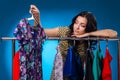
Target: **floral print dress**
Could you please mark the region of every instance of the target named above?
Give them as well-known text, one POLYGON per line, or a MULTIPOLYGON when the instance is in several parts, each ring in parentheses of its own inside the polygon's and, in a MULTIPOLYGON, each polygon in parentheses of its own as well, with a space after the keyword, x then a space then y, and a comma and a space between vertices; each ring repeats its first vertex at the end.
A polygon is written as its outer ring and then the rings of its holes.
POLYGON ((42 44, 46 36, 43 29, 40 25, 38 25, 35 27, 34 27, 29 24, 27 19, 22 19, 17 26, 17 27, 14 32, 15 37, 17 38, 19 45, 20 50, 19 48, 20 53, 19 57, 20 61, 20 78, 18 79, 23 80, 41 80, 43 79, 42 74, 42 44))

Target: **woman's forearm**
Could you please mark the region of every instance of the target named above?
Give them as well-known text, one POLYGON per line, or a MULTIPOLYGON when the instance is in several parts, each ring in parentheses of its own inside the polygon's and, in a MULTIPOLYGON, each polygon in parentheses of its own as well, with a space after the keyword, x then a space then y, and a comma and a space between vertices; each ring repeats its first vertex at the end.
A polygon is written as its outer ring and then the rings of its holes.
POLYGON ((82 37, 94 36, 98 37, 96 36, 103 37, 109 37, 114 38, 112 37, 117 37, 117 32, 111 29, 103 29, 105 30, 100 30, 92 32, 86 33, 79 35, 73 35, 71 36, 82 37))
POLYGON ((94 36, 107 37, 112 37, 110 38, 115 37, 117 37, 117 32, 111 29, 103 29, 105 30, 100 30, 92 32, 89 33, 89 36, 94 36))

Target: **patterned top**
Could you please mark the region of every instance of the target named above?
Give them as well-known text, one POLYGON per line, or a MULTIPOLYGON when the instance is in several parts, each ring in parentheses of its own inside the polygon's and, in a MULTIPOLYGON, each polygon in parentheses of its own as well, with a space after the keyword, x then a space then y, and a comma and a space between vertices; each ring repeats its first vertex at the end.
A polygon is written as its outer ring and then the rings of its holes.
POLYGON ((30 25, 27 20, 28 19, 22 19, 17 26, 17 27, 14 32, 14 34, 17 39, 19 43, 20 48, 19 52, 20 50, 19 60, 20 58, 20 78, 18 79, 23 80, 42 80, 42 43, 45 37, 45 35, 44 31, 39 25, 35 27, 31 26, 30 25))
MULTIPOLYGON (((62 40, 61 42, 60 40, 59 48, 60 46, 61 55, 62 53, 63 60, 65 63, 66 57, 66 56, 68 49, 70 45, 68 41, 69 40, 62 40)), ((84 59, 85 55, 86 54, 84 54, 86 49, 85 46, 84 42, 80 43, 80 44, 77 49, 77 53, 78 51, 80 58, 81 56, 81 61, 83 62, 85 58, 84 59)), ((68 37, 68 36, 70 32, 70 31, 69 27, 59 27, 59 29, 58 36, 61 37, 68 37)))

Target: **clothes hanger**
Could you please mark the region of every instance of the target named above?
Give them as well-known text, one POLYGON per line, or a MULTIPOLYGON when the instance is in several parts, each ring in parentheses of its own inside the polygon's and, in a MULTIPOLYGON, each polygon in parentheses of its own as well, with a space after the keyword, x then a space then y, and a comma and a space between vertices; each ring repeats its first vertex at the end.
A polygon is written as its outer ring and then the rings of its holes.
POLYGON ((97 45, 99 52, 101 50, 100 47, 100 41, 98 36, 97 39, 98 37, 97 41, 97 45))
POLYGON ((30 20, 34 20, 34 17, 32 13, 31 12, 30 10, 29 12, 32 16, 29 18, 26 19, 30 20))
POLYGON ((106 48, 108 48, 108 39, 106 37, 106 48))
MULTIPOLYGON (((36 21, 35 22, 39 24, 39 22, 35 16, 33 16, 35 15, 31 13, 31 11, 28 12, 32 15, 29 19, 28 17, 27 20, 30 20, 28 21, 32 20, 36 21)), ((34 28, 36 27, 35 25, 34 28)))
POLYGON ((33 13, 32 15, 29 19, 28 17, 27 20, 34 20, 33 13))
POLYGON ((73 45, 75 48, 76 42, 76 40, 73 40, 73 45))
POLYGON ((90 40, 88 35, 88 50, 90 50, 90 40))

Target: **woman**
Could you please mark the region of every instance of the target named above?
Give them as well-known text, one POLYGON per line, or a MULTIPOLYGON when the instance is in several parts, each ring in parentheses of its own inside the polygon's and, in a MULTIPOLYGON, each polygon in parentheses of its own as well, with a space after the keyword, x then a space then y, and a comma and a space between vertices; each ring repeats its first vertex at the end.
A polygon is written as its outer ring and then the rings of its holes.
MULTIPOLYGON (((80 13, 74 17, 70 26, 68 27, 59 27, 52 29, 44 29, 47 36, 52 37, 73 37, 71 36, 80 37, 94 36, 107 37, 117 37, 117 32, 113 30, 109 29, 99 30, 97 30, 97 23, 95 18, 92 14, 92 13, 85 11, 80 13)), ((88 43, 85 42, 87 41, 76 41, 74 45, 75 47, 75 53, 76 51, 79 55, 81 59, 82 63, 83 66, 85 64, 83 64, 85 60, 86 54, 84 54, 86 50, 88 47, 88 43)), ((70 45, 73 45, 73 41, 67 40, 65 41, 60 41, 60 45, 59 43, 61 53, 63 58, 63 62, 67 61, 66 60, 66 56, 68 49, 70 45)), ((39 12, 38 8, 34 5, 31 5, 30 7, 30 11, 34 16, 36 18, 35 23, 35 25, 38 25, 39 19, 39 12)), ((95 41, 90 41, 90 48, 94 45, 95 41)), ((89 80, 93 80, 91 79, 93 78, 89 79, 89 80)), ((87 80, 87 78, 85 79, 87 80)))
MULTIPOLYGON (((83 33, 81 34, 79 30, 81 29, 78 29, 75 33, 75 29, 73 32, 73 35, 72 36, 80 37, 93 36, 109 37, 117 37, 117 32, 113 30, 109 29, 99 30, 96 29, 95 31, 89 31, 89 34, 88 32, 84 32, 84 35, 83 33)), ((35 5, 31 5, 30 7, 30 11, 32 15, 33 13, 34 17, 36 17, 35 25, 39 24, 40 20, 39 22, 40 18, 40 13, 38 9, 35 5)), ((59 28, 57 27, 58 28, 50 29, 45 29, 45 31, 47 35, 47 36, 54 37, 58 36, 58 34, 59 28)), ((85 16, 82 18, 86 19, 86 21, 84 20, 83 19, 85 27, 90 23, 87 24, 87 18, 85 16)), ((76 23, 80 24, 79 23, 76 19, 76 21, 77 22, 72 22, 72 26, 74 23, 78 24, 76 23)), ((90 12, 91 16, 91 17, 95 17, 91 14, 90 12)), ((96 20, 92 21, 95 22, 96 25, 96 20)), ((77 19, 77 16, 79 16, 78 14, 76 17, 77 19)), ((90 19, 89 20, 90 22, 90 19)), ((97 25, 96 26, 97 28, 97 25)))

